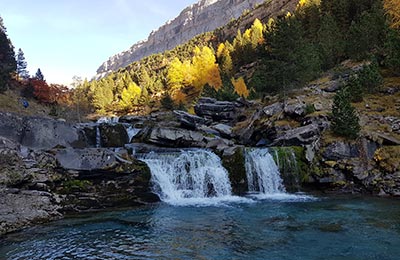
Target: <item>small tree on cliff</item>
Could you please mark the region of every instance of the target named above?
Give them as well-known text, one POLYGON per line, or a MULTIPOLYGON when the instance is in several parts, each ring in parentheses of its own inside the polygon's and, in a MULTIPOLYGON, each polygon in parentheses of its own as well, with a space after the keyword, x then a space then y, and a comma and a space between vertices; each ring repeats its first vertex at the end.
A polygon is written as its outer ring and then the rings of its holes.
POLYGON ((351 100, 350 93, 349 89, 347 87, 343 87, 335 94, 334 101, 332 109, 332 114, 333 118, 331 127, 334 133, 340 136, 352 139, 356 139, 358 136, 360 130, 359 119, 356 113, 355 108, 351 105, 350 100, 351 100))

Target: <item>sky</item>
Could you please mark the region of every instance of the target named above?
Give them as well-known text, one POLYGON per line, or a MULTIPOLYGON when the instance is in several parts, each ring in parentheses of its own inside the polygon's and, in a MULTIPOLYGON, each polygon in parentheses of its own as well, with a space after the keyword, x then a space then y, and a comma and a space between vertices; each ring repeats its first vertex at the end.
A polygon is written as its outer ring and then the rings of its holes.
POLYGON ((28 66, 29 74, 34 75, 39 67, 48 83, 71 84, 73 75, 89 79, 95 75, 97 68, 111 56, 127 49, 139 40, 146 39, 149 33, 175 17, 186 7, 198 1, 196 0, 35 0, 0 0, 0 15, 3 19, 9 37, 14 45, 16 54, 19 47, 23 50, 28 66))

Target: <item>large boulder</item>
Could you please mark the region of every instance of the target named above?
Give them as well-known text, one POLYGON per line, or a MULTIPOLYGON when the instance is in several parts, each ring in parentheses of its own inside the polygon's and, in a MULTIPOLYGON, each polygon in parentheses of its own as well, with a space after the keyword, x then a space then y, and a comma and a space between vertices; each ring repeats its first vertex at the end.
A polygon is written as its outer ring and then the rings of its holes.
POLYGON ((159 198, 151 192, 150 182, 151 174, 149 169, 146 164, 131 157, 125 149, 86 148, 88 149, 65 149, 57 151, 56 156, 58 163, 66 173, 66 180, 57 187, 57 192, 65 195, 63 211, 75 211, 99 209, 114 207, 136 206, 159 201, 159 198))
POLYGON ((69 147, 80 148, 88 146, 83 130, 73 125, 63 122, 57 120, 41 118, 37 117, 26 117, 24 120, 24 128, 22 133, 21 144, 27 147, 34 149, 51 149, 55 147, 69 147))
POLYGON ((178 121, 181 123, 181 127, 186 128, 191 130, 195 130, 199 127, 197 126, 205 125, 210 123, 210 121, 205 119, 205 118, 190 114, 184 111, 176 110, 175 109, 174 113, 176 116, 178 121))
POLYGON ((272 142, 271 146, 300 146, 310 144, 317 140, 319 138, 320 134, 320 130, 318 126, 318 125, 311 124, 305 126, 292 129, 281 133, 277 135, 277 138, 272 142))
POLYGON ((128 160, 131 158, 126 158, 128 153, 126 149, 118 149, 96 148, 74 149, 70 148, 68 149, 61 149, 56 152, 56 158, 59 164, 62 168, 67 170, 86 171, 104 171, 113 169, 120 165, 129 164, 133 164, 128 160))
POLYGON ((263 111, 266 116, 271 117, 278 115, 283 112, 284 108, 283 104, 281 102, 277 102, 277 103, 272 104, 263 108, 263 111))
POLYGON ((9 113, 4 113, 0 112, 0 136, 1 136, 16 142, 21 142, 24 130, 24 120, 23 118, 13 114, 9 113))
POLYGON ((228 170, 229 174, 230 181, 232 186, 232 192, 237 195, 242 195, 248 192, 247 177, 246 173, 245 160, 245 148, 240 146, 232 147, 232 153, 228 154, 223 154, 221 157, 223 166, 228 170))
POLYGON ((216 99, 208 98, 201 98, 195 106, 194 108, 197 115, 201 117, 209 118, 216 121, 227 120, 234 120, 237 116, 237 107, 241 105, 236 102, 222 101, 217 101, 216 99))
POLYGON ((35 223, 41 223, 45 221, 54 220, 62 217, 59 211, 60 207, 58 202, 59 198, 55 195, 46 192, 38 191, 33 191, 14 189, 0 189, 0 236, 6 233, 12 232, 35 223))
POLYGON ((358 146, 354 144, 351 144, 347 142, 338 141, 330 144, 326 147, 324 153, 323 151, 323 156, 326 160, 331 161, 335 161, 345 159, 355 158, 360 156, 360 152, 358 146))
POLYGON ((217 131, 219 134, 220 135, 225 138, 232 138, 232 127, 228 125, 224 124, 218 124, 211 127, 211 128, 217 131))
POLYGON ((129 138, 127 131, 126 126, 122 124, 100 124, 98 127, 100 131, 100 144, 98 144, 102 147, 122 147, 127 143, 130 141, 129 138))
POLYGON ((287 116, 294 118, 296 118, 304 116, 306 113, 306 105, 303 101, 296 99, 290 99, 286 101, 284 105, 284 111, 287 116))
POLYGON ((171 147, 205 147, 204 136, 199 132, 182 129, 176 128, 153 128, 148 136, 146 141, 153 144, 162 146, 171 147))

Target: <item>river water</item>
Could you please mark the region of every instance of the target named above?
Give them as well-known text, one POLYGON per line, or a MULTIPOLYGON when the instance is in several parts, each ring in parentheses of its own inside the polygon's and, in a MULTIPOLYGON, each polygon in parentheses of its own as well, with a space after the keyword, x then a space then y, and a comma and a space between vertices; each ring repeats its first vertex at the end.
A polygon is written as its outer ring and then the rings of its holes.
POLYGON ((25 230, 8 236, 0 242, 0 259, 227 259, 380 259, 400 259, 400 202, 396 200, 361 197, 326 197, 314 198, 307 196, 275 195, 261 199, 251 196, 239 199, 181 206, 173 205, 162 202, 152 206, 128 210, 84 215, 25 230))

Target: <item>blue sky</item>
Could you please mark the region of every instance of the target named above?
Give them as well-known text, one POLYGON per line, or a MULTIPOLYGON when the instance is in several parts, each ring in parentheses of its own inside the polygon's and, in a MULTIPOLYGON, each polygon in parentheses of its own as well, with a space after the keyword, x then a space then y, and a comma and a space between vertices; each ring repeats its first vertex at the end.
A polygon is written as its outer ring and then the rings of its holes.
POLYGON ((34 74, 40 67, 48 82, 55 83, 70 84, 74 75, 90 78, 94 75, 98 67, 111 56, 129 48, 133 44, 140 40, 145 39, 152 30, 156 29, 168 20, 177 16, 183 8, 198 1, 195 0, 59 0, 0 0, 0 15, 3 19, 9 36, 16 50, 20 48, 24 51, 30 74, 34 74))

